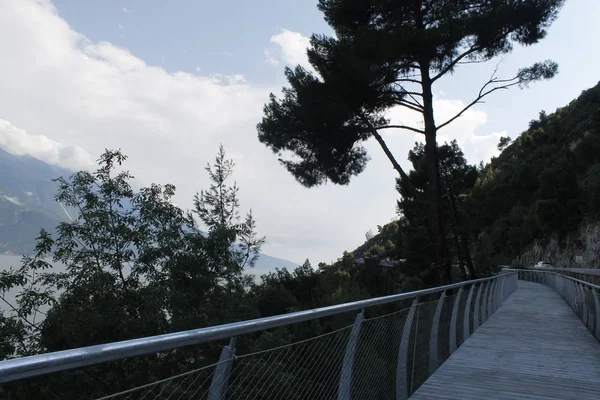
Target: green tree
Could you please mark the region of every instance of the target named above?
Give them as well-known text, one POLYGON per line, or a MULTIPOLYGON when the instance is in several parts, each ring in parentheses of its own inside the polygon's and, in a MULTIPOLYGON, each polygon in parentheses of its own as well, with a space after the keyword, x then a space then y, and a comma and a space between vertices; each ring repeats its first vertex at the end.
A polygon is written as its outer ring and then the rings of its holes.
POLYGON ((437 133, 491 93, 517 85, 524 86, 533 81, 550 78, 556 74, 558 65, 548 60, 520 70, 512 78, 500 79, 493 75, 469 104, 456 115, 441 123, 435 123, 433 104, 433 85, 464 62, 484 62, 511 51, 515 44, 532 45, 544 37, 546 28, 555 18, 565 0, 529 1, 489 0, 434 1, 428 0, 362 0, 358 1, 320 0, 319 7, 336 36, 312 35, 308 57, 318 76, 299 66, 294 69, 285 69, 290 88, 284 88, 284 97, 280 100, 273 95, 265 107, 263 120, 258 125, 259 140, 281 156, 284 151, 291 151, 297 158, 279 160, 303 185, 314 186, 329 180, 338 184, 347 184, 352 176, 363 171, 368 157, 361 143, 373 136, 404 180, 407 176, 382 138, 381 131, 388 129, 404 129, 424 135, 429 181, 427 192, 428 221, 435 263, 441 280, 447 279, 444 225, 441 203, 442 191, 436 140, 437 133), (423 128, 392 124, 384 118, 385 111, 398 105, 418 113, 423 119, 423 128))
POLYGON ((498 150, 502 151, 503 150, 512 142, 511 138, 507 136, 502 136, 504 137, 501 137, 497 146, 498 150))
MULTIPOLYGON (((471 259, 469 247, 470 243, 468 217, 463 207, 464 200, 474 186, 479 174, 476 166, 469 165, 455 139, 450 144, 446 143, 440 146, 438 150, 440 162, 442 188, 444 192, 443 203, 447 225, 455 250, 454 255, 460 266, 467 265, 472 277, 476 276, 476 270, 471 259)), ((409 158, 414 167, 409 174, 410 184, 416 188, 418 195, 422 196, 428 184, 426 153, 425 146, 419 142, 409 154, 409 158)), ((408 220, 415 227, 423 226, 419 214, 415 212, 417 203, 422 200, 415 198, 403 179, 398 179, 397 187, 401 195, 399 203, 399 210, 408 220)), ((423 235, 413 231, 412 245, 419 246, 411 250, 412 255, 426 252, 426 246, 423 240, 423 235), (421 240, 416 239, 421 235, 421 240)), ((426 259, 419 255, 416 259, 411 259, 410 263, 418 262, 424 269, 427 265, 426 259)), ((450 259, 452 254, 448 248, 450 259)))
POLYGON ((234 282, 232 281, 241 274, 246 267, 254 267, 261 247, 265 241, 265 237, 258 237, 256 230, 256 223, 250 210, 243 221, 240 221, 239 211, 238 188, 235 182, 229 187, 228 182, 232 175, 235 164, 232 160, 228 160, 222 144, 212 166, 208 164, 205 168, 212 182, 208 190, 203 190, 194 197, 194 207, 188 215, 195 229, 199 231, 194 219, 196 215, 208 230, 209 236, 221 238, 219 249, 215 249, 220 258, 214 268, 219 268, 221 273, 227 280, 229 285, 244 283, 240 281, 234 282))
MULTIPOLYGON (((79 347, 225 323, 257 316, 246 297, 246 291, 250 286, 250 278, 243 276, 243 269, 254 265, 264 238, 257 237, 256 224, 250 212, 242 222, 238 216, 237 188, 226 186, 234 164, 227 161, 222 147, 213 168, 207 168, 214 185, 196 196, 195 208, 187 215, 172 202, 176 189, 171 185, 154 185, 135 191, 131 185, 132 176, 123 167, 126 157, 119 151, 106 151, 99 160, 99 168, 94 172, 80 171, 68 179, 58 178, 59 190, 55 199, 76 211, 74 219, 60 224, 55 237, 42 230, 33 256, 24 258, 20 268, 4 272, 0 275, 0 292, 21 288, 16 304, 9 304, 11 311, 0 316, 0 349, 6 358, 79 347), (209 229, 208 233, 202 232, 193 218, 197 215, 209 229), (65 273, 54 272, 51 262, 66 267, 65 273)), ((83 371, 79 370, 30 385, 7 386, 12 398, 39 398, 39 393, 61 392, 60 398, 78 398, 85 388, 86 393, 100 396, 109 385, 111 390, 124 389, 185 370, 190 366, 215 361, 220 350, 217 343, 157 356, 151 356, 102 365, 83 371), (63 378, 73 380, 65 393, 63 378)))
MULTIPOLYGON (((33 256, 24 258, 21 267, 3 274, 0 283, 4 290, 22 288, 16 305, 12 306, 11 324, 3 324, 4 328, 14 326, 17 320, 25 331, 18 335, 20 344, 10 356, 20 356, 48 351, 54 351, 164 333, 169 330, 167 297, 163 285, 169 261, 178 250, 183 237, 184 213, 171 203, 175 187, 157 185, 134 192, 130 183, 132 176, 121 167, 126 158, 121 152, 106 150, 99 159, 99 167, 95 172, 80 171, 68 179, 58 178, 59 188, 56 199, 67 207, 76 210, 75 219, 59 224, 55 237, 42 230, 33 256), (65 273, 54 272, 51 262, 65 267, 65 273), (33 319, 40 313, 45 316, 42 321, 33 319)), ((25 386, 16 384, 11 398, 29 398, 48 391, 63 392, 60 398, 71 398, 86 389, 86 393, 99 394, 106 380, 118 382, 112 390, 126 387, 130 382, 150 380, 150 375, 159 371, 150 372, 148 359, 139 359, 128 363, 120 363, 104 368, 97 368, 98 374, 85 375, 81 371, 73 373, 74 383, 63 388, 65 376, 48 379, 47 384, 40 386, 44 379, 25 386)))

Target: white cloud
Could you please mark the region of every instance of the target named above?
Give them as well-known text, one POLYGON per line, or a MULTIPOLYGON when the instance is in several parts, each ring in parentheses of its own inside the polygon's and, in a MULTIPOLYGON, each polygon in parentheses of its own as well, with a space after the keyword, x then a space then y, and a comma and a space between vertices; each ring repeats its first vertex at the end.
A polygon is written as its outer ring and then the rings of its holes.
POLYGON ((130 9, 123 7, 121 9, 122 12, 127 13, 131 13, 132 11, 130 9))
POLYGON ((123 30, 124 28, 125 27, 121 24, 118 24, 118 26, 119 30, 123 30))
POLYGON ((27 133, 25 130, 17 128, 7 121, 0 119, 0 147, 13 154, 18 155, 29 155, 51 164, 58 165, 72 169, 83 169, 88 168, 93 165, 94 160, 86 150, 76 146, 69 146, 58 142, 43 135, 35 135, 27 133))
MULTIPOLYGON (((0 146, 18 154, 30 154, 52 163, 77 168, 88 164, 106 148, 120 148, 131 158, 126 167, 144 184, 152 182, 176 184, 179 192, 174 202, 189 208, 194 192, 209 185, 204 166, 213 159, 221 142, 236 161, 235 178, 240 187, 241 203, 244 209, 252 208, 260 229, 268 238, 265 253, 297 261, 310 257, 313 263, 333 260, 346 249, 352 249, 364 241, 364 232, 393 217, 397 195, 394 188, 395 173, 375 142, 366 143, 372 159, 365 172, 346 187, 329 185, 312 189, 302 188, 279 164, 270 150, 257 141, 255 125, 262 118, 262 108, 270 92, 277 92, 279 84, 269 87, 253 85, 242 74, 200 76, 198 68, 195 73, 171 72, 141 60, 127 50, 106 42, 92 42, 71 28, 58 14, 49 0, 21 0, 0 3, 0 48, 7 56, 0 65, 0 117, 3 121, 0 133, 0 146)), ((280 48, 271 55, 290 65, 306 63, 307 38, 295 32, 282 31, 270 40, 280 48)), ((445 132, 450 137, 464 137, 464 144, 483 148, 482 142, 471 136, 485 121, 485 115, 466 113, 462 128, 445 132)), ((405 156, 415 140, 415 135, 386 133, 388 143, 404 166, 408 167, 405 156)))
POLYGON ((277 50, 272 49, 268 49, 265 51, 265 55, 267 62, 273 65, 279 64, 279 59, 289 66, 294 67, 297 65, 301 65, 307 68, 313 69, 312 68, 308 61, 307 50, 310 44, 310 38, 305 36, 300 33, 287 30, 284 29, 279 33, 271 37, 270 41, 278 46, 277 50))
MULTIPOLYGON (((460 117, 439 131, 437 139, 439 144, 456 139, 469 163, 476 164, 482 161, 486 162, 492 157, 499 153, 496 146, 501 136, 505 136, 507 132, 496 132, 485 135, 478 135, 477 131, 484 126, 487 121, 487 114, 476 108, 471 108, 460 117)), ((441 98, 436 98, 434 102, 435 117, 438 125, 448 120, 460 112, 467 105, 459 100, 453 100, 441 98)), ((389 111, 387 116, 393 124, 404 125, 422 129, 424 124, 419 114, 402 106, 389 111)), ((405 144, 412 146, 416 140, 424 143, 424 138, 418 134, 396 131, 392 134, 406 135, 413 141, 405 144)))

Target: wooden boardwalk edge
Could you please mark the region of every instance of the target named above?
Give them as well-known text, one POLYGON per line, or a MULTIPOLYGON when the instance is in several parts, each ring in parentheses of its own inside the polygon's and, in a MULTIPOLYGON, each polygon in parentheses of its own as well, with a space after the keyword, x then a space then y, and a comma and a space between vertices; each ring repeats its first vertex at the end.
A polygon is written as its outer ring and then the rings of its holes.
POLYGON ((555 290, 545 285, 523 281, 518 281, 518 288, 501 306, 410 398, 417 400, 438 400, 553 399, 600 399, 600 344, 593 336, 555 290))

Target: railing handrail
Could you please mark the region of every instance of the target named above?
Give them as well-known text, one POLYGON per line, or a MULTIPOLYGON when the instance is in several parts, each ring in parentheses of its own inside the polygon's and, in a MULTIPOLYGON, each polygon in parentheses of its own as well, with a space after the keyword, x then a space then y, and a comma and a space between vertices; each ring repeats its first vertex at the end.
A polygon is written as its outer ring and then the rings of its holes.
POLYGON ((584 268, 565 268, 554 267, 550 268, 546 268, 549 270, 552 271, 559 271, 568 272, 586 275, 596 276, 600 276, 600 269, 584 268))
MULTIPOLYGON (((508 271, 513 272, 524 271, 540 273, 549 273, 562 276, 566 278, 576 282, 590 287, 599 291, 600 291, 600 286, 575 278, 569 276, 559 272, 555 269, 547 268, 540 269, 530 268, 514 269, 504 268, 503 271, 508 271)), ((585 274, 584 272, 580 274, 585 274)))
POLYGON ((0 361, 0 384, 19 379, 77 368, 131 357, 144 355, 186 346, 199 344, 238 336, 264 330, 343 313, 415 298, 492 280, 504 275, 513 275, 510 271, 508 274, 499 274, 491 277, 478 279, 400 294, 368 299, 308 310, 209 327, 153 336, 48 353, 0 361))

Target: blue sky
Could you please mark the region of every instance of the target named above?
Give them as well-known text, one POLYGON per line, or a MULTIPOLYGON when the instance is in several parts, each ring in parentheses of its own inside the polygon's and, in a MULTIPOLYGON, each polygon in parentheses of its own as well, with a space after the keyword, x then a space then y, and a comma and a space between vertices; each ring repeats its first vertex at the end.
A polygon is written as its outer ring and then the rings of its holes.
POLYGON ((283 83, 281 69, 266 69, 263 52, 270 37, 284 29, 309 35, 313 32, 331 32, 314 3, 309 1, 285 0, 278 1, 270 0, 242 1, 144 0, 133 1, 119 0, 98 1, 94 0, 56 0, 55 4, 61 16, 71 24, 73 28, 95 41, 104 40, 129 49, 137 56, 151 64, 161 65, 170 71, 187 71, 196 74, 196 67, 200 67, 203 73, 238 74, 242 73, 255 84, 267 84, 278 78, 283 83))
MULTIPOLYGON (((302 188, 278 163, 275 156, 257 140, 255 126, 262 116, 262 107, 271 92, 278 92, 285 83, 283 72, 284 65, 306 64, 305 50, 309 34, 330 32, 313 0, 212 1, 172 0, 22 0, 0 2, 0 48, 4 55, 0 68, 0 147, 16 154, 29 154, 49 162, 71 168, 91 168, 103 148, 120 148, 131 157, 128 166, 140 184, 173 183, 178 187, 177 203, 184 208, 190 207, 193 194, 209 184, 203 168, 214 156, 221 142, 237 164, 235 178, 240 188, 242 211, 253 209, 261 233, 267 236, 264 253, 302 263, 308 256, 315 266, 319 261, 331 261, 364 242, 365 232, 391 220, 395 214, 394 171, 375 143, 366 143, 372 159, 364 173, 345 187, 329 185, 313 189, 302 188)), ((440 133, 439 142, 457 139, 470 162, 486 161, 497 153, 496 145, 501 135, 517 136, 542 109, 550 112, 574 99, 581 91, 598 83, 600 3, 596 0, 568 0, 545 40, 527 49, 519 48, 502 60, 498 77, 510 77, 520 68, 548 58, 559 62, 560 74, 551 81, 532 85, 529 89, 496 93, 440 133)), ((437 122, 449 118, 471 100, 498 63, 464 66, 434 86, 437 122)), ((403 132, 385 132, 385 139, 405 168, 409 168, 405 157, 419 136, 403 132)), ((419 126, 419 119, 401 110, 390 110, 392 121, 419 126)))

